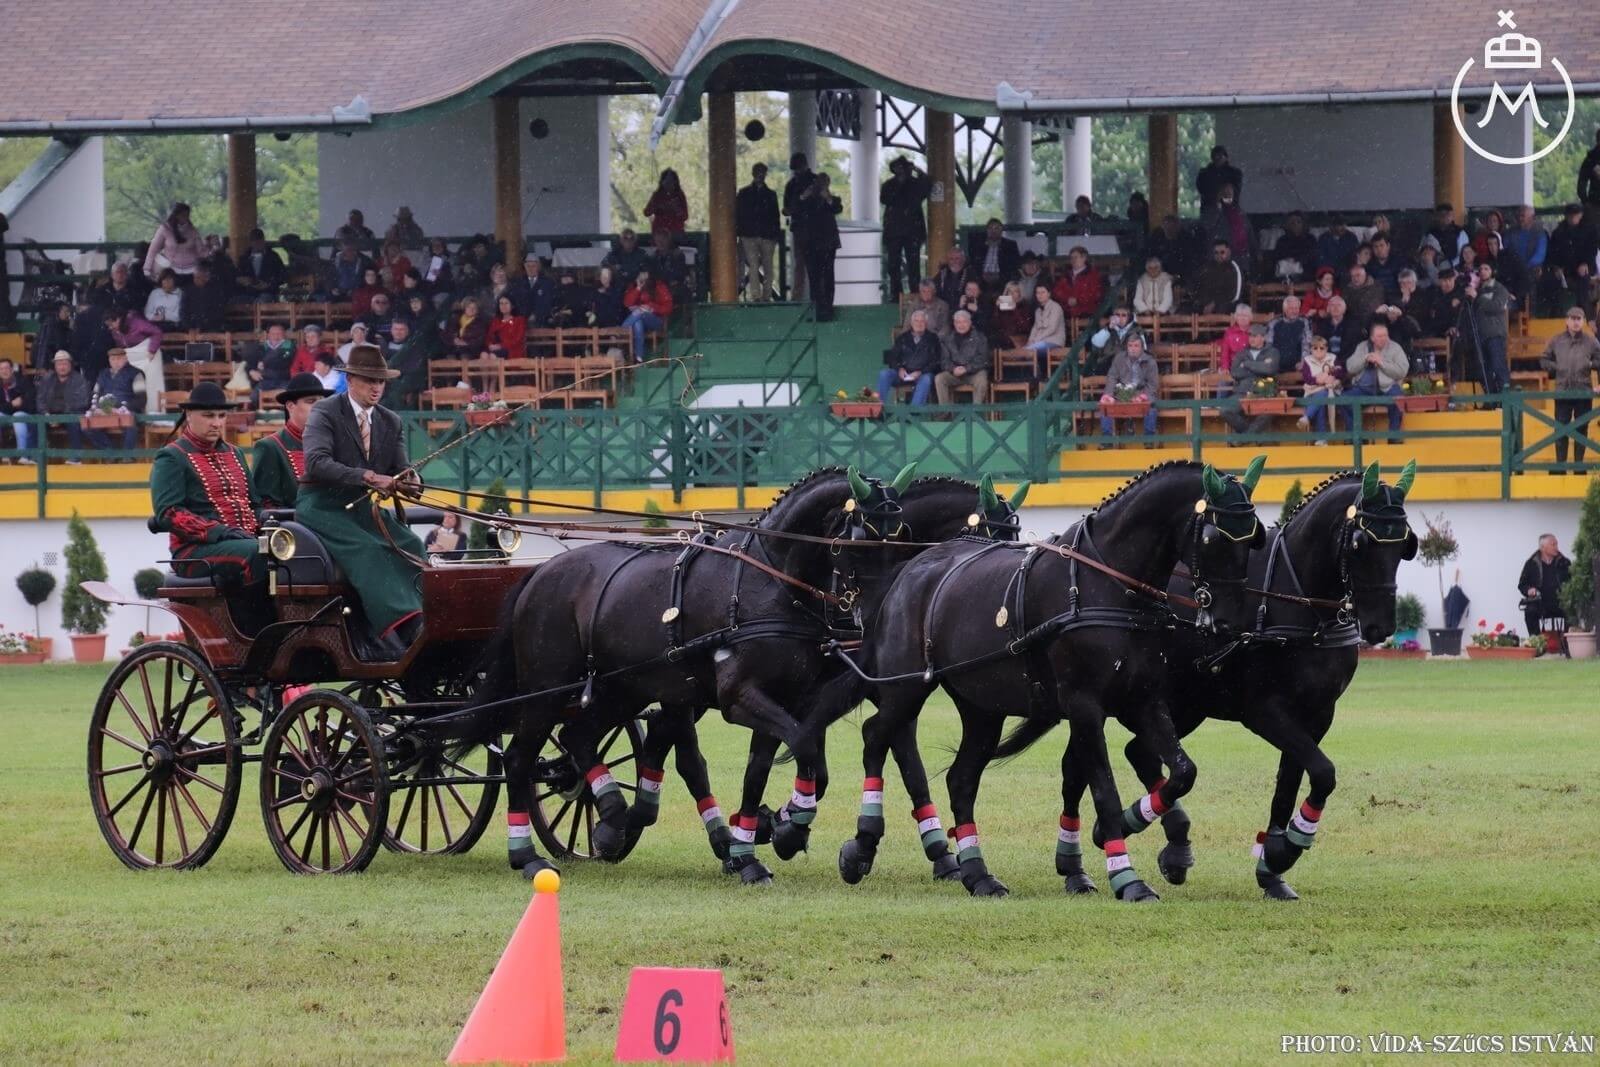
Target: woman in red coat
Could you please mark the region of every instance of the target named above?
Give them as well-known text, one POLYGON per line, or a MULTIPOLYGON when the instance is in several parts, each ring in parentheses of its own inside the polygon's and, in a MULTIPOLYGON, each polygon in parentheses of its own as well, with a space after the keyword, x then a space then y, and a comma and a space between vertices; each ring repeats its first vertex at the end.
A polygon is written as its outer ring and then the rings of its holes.
POLYGON ((369 267, 364 270, 362 284, 353 291, 351 298, 353 318, 363 318, 370 312, 372 297, 378 293, 387 291, 383 286, 379 269, 373 267, 369 267))
POLYGON ((498 300, 497 314, 487 327, 485 339, 486 353, 503 358, 521 358, 525 357, 526 318, 516 314, 511 296, 501 295, 498 300))
POLYGON ((1089 262, 1087 250, 1081 246, 1075 246, 1069 253, 1069 268, 1056 283, 1052 294, 1068 319, 1092 316, 1096 314, 1104 295, 1104 284, 1100 275, 1089 262))
POLYGON ((684 232, 688 213, 688 205, 675 169, 667 168, 661 172, 658 185, 644 208, 644 214, 652 219, 652 230, 664 229, 675 234, 684 232))

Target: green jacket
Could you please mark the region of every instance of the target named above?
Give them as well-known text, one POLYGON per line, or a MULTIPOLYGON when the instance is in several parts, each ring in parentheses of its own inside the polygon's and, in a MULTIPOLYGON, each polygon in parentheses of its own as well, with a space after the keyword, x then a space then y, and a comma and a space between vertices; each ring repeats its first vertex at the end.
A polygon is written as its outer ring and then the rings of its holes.
POLYGON ((174 441, 157 452, 152 466, 151 487, 155 528, 170 534, 170 548, 174 553, 186 546, 212 544, 237 537, 236 530, 253 537, 259 528, 260 503, 250 479, 241 450, 222 441, 210 448, 184 429, 174 441))
POLYGON ((305 474, 305 457, 300 432, 287 424, 282 430, 257 441, 252 450, 252 485, 264 508, 293 508, 298 494, 298 484, 305 474))

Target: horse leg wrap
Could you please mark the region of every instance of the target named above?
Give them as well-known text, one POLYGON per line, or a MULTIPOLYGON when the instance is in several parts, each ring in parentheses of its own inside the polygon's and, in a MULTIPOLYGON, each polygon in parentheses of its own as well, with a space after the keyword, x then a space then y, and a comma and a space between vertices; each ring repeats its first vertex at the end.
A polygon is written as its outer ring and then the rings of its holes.
POLYGON ((1162 817, 1162 826, 1169 843, 1173 845, 1188 845, 1191 822, 1180 800, 1173 802, 1169 809, 1162 817))
POLYGON ((587 772, 586 779, 594 798, 598 818, 591 833, 591 842, 598 853, 607 858, 619 855, 625 846, 626 839, 627 807, 620 787, 605 764, 598 764, 587 772))
POLYGON ((588 771, 585 776, 593 796, 599 801, 608 796, 614 795, 621 798, 621 788, 612 775, 606 765, 602 763, 595 766, 588 771))
POLYGON ((1097 888, 1082 867, 1081 840, 1081 821, 1079 817, 1063 814, 1060 818, 1056 851, 1056 870, 1065 880, 1064 891, 1073 894, 1084 894, 1096 892, 1097 888))
POLYGON ((781 859, 786 861, 807 848, 811 822, 815 819, 816 797, 816 781, 796 777, 791 797, 779 813, 773 831, 772 841, 775 853, 781 859))
POLYGON ((629 811, 629 829, 641 829, 655 824, 659 816, 661 794, 665 771, 641 765, 639 769, 638 788, 635 801, 629 811))
POLYGON ((1005 896, 1008 892, 1007 888, 988 872, 981 850, 976 824, 968 823, 959 825, 948 833, 954 838, 961 875, 961 881, 973 896, 1005 896))
POLYGON ((1287 828, 1269 827, 1264 837, 1258 838, 1261 851, 1257 870, 1281 875, 1290 869, 1305 851, 1312 847, 1320 820, 1321 810, 1314 808, 1307 801, 1291 818, 1287 828))
POLYGON ((711 848, 718 859, 727 861, 732 843, 732 835, 723 817, 714 795, 708 795, 697 802, 697 809, 705 827, 711 848))
POLYGON ((526 812, 509 811, 507 815, 508 861, 512 869, 521 871, 531 862, 538 858, 532 845, 530 820, 526 812))
POLYGON ((1155 894, 1140 878, 1134 870, 1130 858, 1127 854, 1125 842, 1121 838, 1106 841, 1104 846, 1109 880, 1117 900, 1136 901, 1157 899, 1155 894))
POLYGON ((1161 797, 1159 791, 1166 783, 1163 778, 1155 783, 1148 794, 1142 797, 1123 812, 1122 821, 1125 834, 1135 834, 1141 832, 1167 812, 1170 808, 1161 797))
POLYGON ((930 803, 913 809, 913 814, 926 858, 932 863, 934 878, 941 880, 949 880, 959 876, 959 864, 951 852, 935 805, 930 803))
POLYGON ((743 884, 768 884, 771 880, 771 873, 754 855, 758 818, 753 814, 737 813, 731 829, 732 837, 727 866, 730 873, 737 873, 743 884))

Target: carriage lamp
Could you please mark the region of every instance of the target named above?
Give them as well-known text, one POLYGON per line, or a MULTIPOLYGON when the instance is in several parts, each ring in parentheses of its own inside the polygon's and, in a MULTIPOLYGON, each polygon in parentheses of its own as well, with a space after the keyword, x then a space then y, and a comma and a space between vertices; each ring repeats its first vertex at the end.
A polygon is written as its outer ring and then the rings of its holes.
POLYGON ((514 554, 521 545, 522 535, 520 529, 504 524, 497 524, 495 531, 495 539, 500 550, 508 556, 514 554))
POLYGON ((263 531, 260 537, 261 550, 280 562, 287 562, 295 557, 297 546, 296 539, 293 532, 280 526, 263 531))

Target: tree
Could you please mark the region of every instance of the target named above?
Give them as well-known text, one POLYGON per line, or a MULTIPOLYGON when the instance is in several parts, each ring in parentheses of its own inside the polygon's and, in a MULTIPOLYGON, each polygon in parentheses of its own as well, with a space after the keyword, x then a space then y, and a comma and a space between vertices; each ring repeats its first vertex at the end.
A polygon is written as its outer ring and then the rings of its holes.
POLYGON ((42 628, 39 617, 39 608, 48 598, 55 588, 56 582, 54 575, 35 564, 18 575, 16 582, 18 588, 27 604, 34 608, 35 616, 35 637, 42 637, 42 628))
POLYGON ((1600 553, 1600 475, 1590 479, 1580 511, 1577 536, 1572 547, 1570 575, 1559 591, 1559 599, 1563 612, 1574 621, 1574 628, 1581 631, 1592 631, 1595 623, 1595 559, 1600 553))
MULTIPOLYGON (((1592 131, 1600 127, 1600 99, 1578 99, 1571 129, 1567 137, 1558 148, 1534 164, 1534 204, 1547 207, 1576 200, 1576 176, 1582 160, 1592 144, 1592 131)), ((1534 149, 1542 149, 1559 130, 1561 118, 1552 113, 1545 116, 1552 126, 1547 131, 1534 124, 1534 149)))
POLYGON ((49 143, 49 138, 0 138, 0 190, 8 185, 27 168, 49 143))
MULTIPOLYGON (((497 477, 487 489, 483 498, 478 501, 477 510, 487 514, 504 513, 508 515, 512 512, 512 503, 506 495, 507 490, 503 479, 497 477)), ((467 546, 469 550, 481 554, 486 553, 492 548, 498 554, 498 546, 490 546, 490 532, 493 526, 488 522, 479 520, 473 522, 468 532, 467 546)))
POLYGON ((75 509, 67 527, 68 542, 65 549, 66 579, 62 599, 62 625, 71 633, 83 635, 102 633, 108 611, 106 605, 83 590, 82 583, 90 581, 105 581, 108 575, 106 563, 89 526, 75 509))
POLYGON ((1279 527, 1283 525, 1288 521, 1289 517, 1299 506, 1305 497, 1300 479, 1296 478, 1287 492, 1278 522, 1279 527))
MULTIPOLYGON (((203 233, 227 233, 227 170, 225 138, 215 135, 178 135, 170 136, 108 136, 105 151, 107 237, 111 240, 128 241, 147 240, 177 200, 191 204, 194 225, 203 233)), ((318 199, 316 140, 314 134, 297 134, 282 143, 274 138, 261 138, 256 141, 258 219, 269 237, 289 232, 312 236, 317 233, 318 199)))
MULTIPOLYGON (((1139 191, 1148 194, 1148 118, 1142 115, 1106 115, 1094 119, 1092 173, 1094 185, 1093 201, 1099 214, 1122 217, 1130 192, 1139 191)), ((1190 218, 1198 214, 1198 195, 1194 187, 1194 177, 1207 162, 1215 137, 1215 120, 1210 112, 1188 112, 1179 114, 1179 214, 1190 218)), ((1034 206, 1038 212, 1067 213, 1073 205, 1062 203, 1063 146, 1058 142, 1035 145, 1033 155, 1034 206)))

